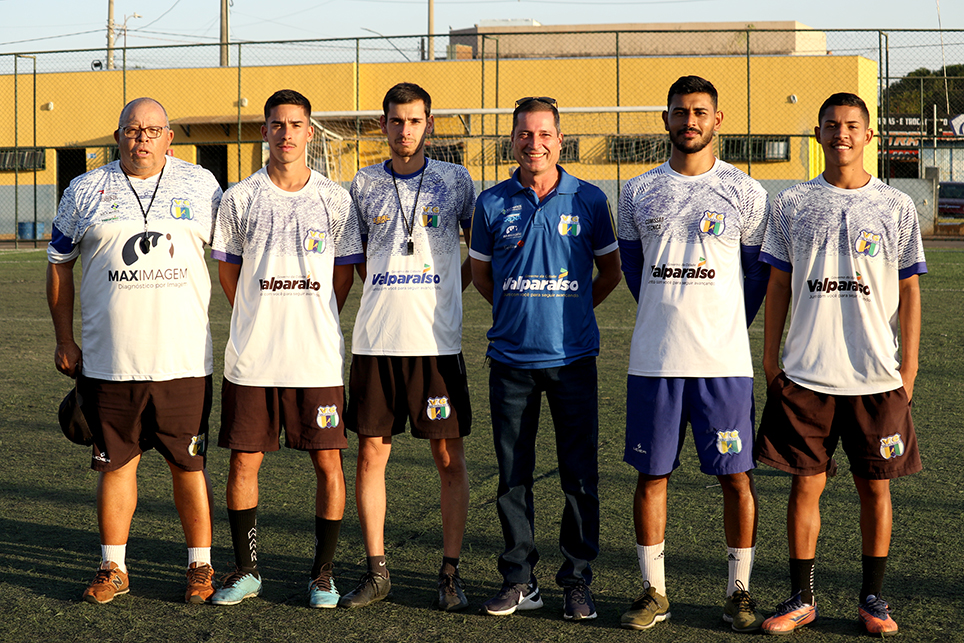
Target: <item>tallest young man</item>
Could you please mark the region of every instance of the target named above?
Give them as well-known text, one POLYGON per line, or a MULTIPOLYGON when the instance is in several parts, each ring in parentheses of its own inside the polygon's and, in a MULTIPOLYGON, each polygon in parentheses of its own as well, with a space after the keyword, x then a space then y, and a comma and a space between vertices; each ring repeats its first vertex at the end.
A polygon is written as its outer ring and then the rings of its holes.
POLYGON ((729 574, 723 617, 738 632, 758 630, 763 620, 748 593, 756 537, 757 505, 753 481, 753 373, 747 326, 757 312, 765 292, 767 266, 758 261, 765 225, 766 193, 758 182, 714 156, 712 142, 724 116, 717 106, 717 91, 709 81, 692 75, 678 79, 669 89, 664 123, 673 147, 669 161, 625 184, 619 203, 619 239, 626 281, 639 305, 631 346, 628 383, 625 461, 639 471, 634 503, 637 554, 646 589, 621 619, 624 629, 644 629, 670 617, 664 570, 664 537, 667 519, 667 488, 672 471, 679 466, 686 425, 690 423, 703 472, 717 477, 722 487, 724 527, 729 574))

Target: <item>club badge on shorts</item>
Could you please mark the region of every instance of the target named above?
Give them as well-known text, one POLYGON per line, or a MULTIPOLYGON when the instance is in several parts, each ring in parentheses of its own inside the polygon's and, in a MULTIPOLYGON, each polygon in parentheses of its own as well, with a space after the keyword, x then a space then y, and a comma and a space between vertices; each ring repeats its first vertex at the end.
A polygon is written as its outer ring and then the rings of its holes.
POLYGON ((879 452, 882 457, 887 460, 902 456, 905 450, 905 446, 901 435, 899 433, 889 436, 880 439, 880 445, 879 452))
POLYGON ((448 398, 444 396, 440 397, 434 398, 428 398, 426 411, 427 415, 430 420, 443 420, 449 418, 451 413, 451 409, 448 398))
POLYGON ((739 454, 742 450, 742 441, 738 430, 731 431, 717 431, 717 449, 722 454, 739 454))
POLYGON ((316 423, 321 429, 335 428, 339 425, 339 415, 336 405, 332 405, 328 406, 319 406, 317 412, 316 423))
POLYGON ((206 435, 200 435, 193 436, 187 450, 190 456, 194 457, 205 454, 206 448, 206 435))

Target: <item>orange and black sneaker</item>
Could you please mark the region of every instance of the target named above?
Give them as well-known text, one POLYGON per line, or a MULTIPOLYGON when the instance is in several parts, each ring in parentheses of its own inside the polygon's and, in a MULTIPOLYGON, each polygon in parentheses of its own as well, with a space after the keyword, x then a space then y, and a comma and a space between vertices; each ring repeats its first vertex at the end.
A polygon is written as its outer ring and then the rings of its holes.
POLYGON ((196 563, 191 564, 187 571, 187 588, 185 594, 185 602, 192 604, 203 604, 214 594, 215 590, 213 586, 214 571, 211 565, 204 563, 196 563))
POLYGON ((809 604, 802 601, 799 591, 789 599, 778 605, 775 614, 762 623, 762 631, 768 635, 786 635, 797 629, 813 622, 819 617, 815 604, 809 604))
POLYGON ((867 633, 876 636, 891 636, 898 634, 898 625, 890 616, 888 604, 881 598, 870 594, 858 607, 858 617, 867 633))
POLYGON ((129 585, 128 574, 120 569, 115 562, 106 562, 106 568, 102 567, 98 569, 93 580, 83 594, 83 600, 90 603, 103 604, 112 601, 115 596, 129 593, 129 585))

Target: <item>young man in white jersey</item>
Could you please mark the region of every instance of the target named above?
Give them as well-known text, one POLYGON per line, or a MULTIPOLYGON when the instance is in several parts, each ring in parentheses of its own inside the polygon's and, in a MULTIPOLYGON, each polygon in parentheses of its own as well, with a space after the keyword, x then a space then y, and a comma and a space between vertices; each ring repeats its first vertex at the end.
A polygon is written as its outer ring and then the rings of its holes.
POLYGON ((203 603, 212 593, 210 490, 204 470, 212 385, 212 343, 208 321, 210 278, 204 258, 204 246, 211 243, 211 226, 222 192, 210 171, 167 155, 173 136, 164 107, 151 98, 138 98, 124 107, 114 137, 118 144, 119 160, 73 179, 60 202, 48 251, 47 295, 57 340, 55 366, 68 376, 78 377, 84 412, 94 437, 91 468, 99 473, 97 503, 102 563, 82 598, 90 603, 105 603, 130 590, 125 550, 137 501, 137 470, 143 452, 156 448, 167 460, 172 476, 174 498, 188 545, 188 585, 184 598, 190 603, 203 603), (79 291, 83 321, 83 355, 73 336, 74 285, 72 268, 80 256, 84 275, 79 291))
POLYGON ((284 428, 286 447, 307 451, 316 475, 315 522, 315 555, 308 582, 309 606, 315 608, 335 608, 340 597, 331 571, 345 503, 345 487, 340 450, 348 446, 344 427, 343 338, 338 315, 352 285, 354 265, 363 259, 357 219, 347 191, 307 166, 306 148, 313 135, 310 101, 294 90, 281 90, 271 95, 264 106, 265 124, 260 130, 270 152, 267 166, 225 192, 216 222, 212 256, 219 261, 219 280, 233 309, 230 336, 226 348, 219 446, 231 448, 227 503, 236 567, 210 600, 215 605, 234 605, 263 591, 257 556, 258 475, 265 452, 279 450, 280 429, 284 428))
POLYGON ((722 618, 737 632, 757 631, 764 621, 748 591, 754 556, 757 522, 757 500, 751 471, 754 421, 752 367, 747 327, 759 308, 766 288, 767 266, 758 260, 765 224, 766 194, 760 184, 714 155, 712 141, 724 117, 717 107, 717 92, 709 80, 687 75, 671 85, 663 118, 673 149, 669 161, 625 184, 619 202, 619 245, 626 282, 639 303, 629 363, 625 460, 639 471, 633 511, 639 563, 645 590, 622 617, 621 624, 626 629, 646 629, 670 617, 664 569, 664 538, 667 520, 667 490, 671 472, 678 466, 687 423, 691 425, 703 472, 718 477, 723 495, 723 517, 729 575, 722 618))
POLYGON ((787 514, 791 586, 791 595, 762 626, 768 634, 786 634, 817 619, 813 582, 815 554, 820 525, 819 503, 838 441, 842 441, 861 503, 860 522, 863 576, 857 612, 864 629, 873 636, 895 635, 898 629, 881 594, 892 529, 890 480, 922 470, 910 409, 917 372, 920 323, 919 275, 927 272, 916 209, 910 197, 876 179, 864 169, 864 149, 873 138, 868 108, 855 94, 833 94, 821 107, 815 134, 824 151, 826 169, 819 177, 781 192, 772 203, 761 258, 772 266, 766 299, 763 365, 769 389, 757 442, 757 459, 793 475, 787 514), (779 366, 780 344, 791 300, 792 313, 783 355, 783 371, 779 366))
POLYGON ((356 589, 342 597, 339 606, 355 609, 386 598, 391 587, 383 540, 387 504, 385 474, 393 436, 403 432, 410 421, 413 436, 428 440, 441 483, 442 561, 438 579, 438 608, 447 612, 468 606, 458 566, 468 507, 469 490, 463 444, 472 424, 465 366, 461 351, 462 292, 472 280, 468 262, 461 260, 459 231, 461 227, 467 243, 475 195, 472 181, 465 167, 425 157, 425 142, 433 128, 430 94, 416 84, 402 83, 390 88, 383 101, 382 131, 388 138, 390 160, 359 170, 350 191, 358 213, 367 261, 358 266, 364 287, 352 338, 352 353, 347 424, 359 437, 355 496, 367 555, 367 568, 356 589))

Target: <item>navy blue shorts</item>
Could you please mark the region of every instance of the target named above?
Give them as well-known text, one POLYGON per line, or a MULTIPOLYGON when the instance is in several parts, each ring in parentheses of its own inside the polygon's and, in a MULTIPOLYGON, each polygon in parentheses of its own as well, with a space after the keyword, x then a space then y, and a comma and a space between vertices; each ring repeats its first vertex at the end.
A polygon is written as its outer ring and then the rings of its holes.
POLYGON ((630 375, 627 387, 627 424, 624 460, 642 474, 654 476, 668 475, 681 464, 679 458, 684 441, 687 423, 691 425, 703 473, 715 476, 746 472, 756 467, 753 458, 754 421, 753 380, 748 377, 688 378, 663 378, 634 376, 630 375))

